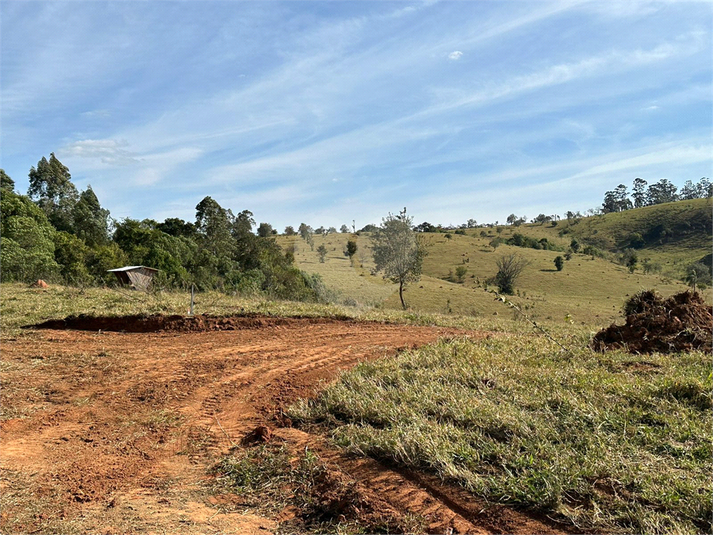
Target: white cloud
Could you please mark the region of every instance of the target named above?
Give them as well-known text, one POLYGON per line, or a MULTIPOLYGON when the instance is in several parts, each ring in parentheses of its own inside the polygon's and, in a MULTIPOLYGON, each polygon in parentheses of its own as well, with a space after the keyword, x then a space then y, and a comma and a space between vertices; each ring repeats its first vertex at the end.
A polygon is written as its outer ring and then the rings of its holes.
POLYGON ((72 156, 91 159, 98 159, 103 163, 109 165, 118 165, 122 166, 134 164, 139 161, 134 154, 127 150, 128 142, 124 140, 104 139, 94 140, 89 139, 77 141, 71 144, 63 149, 72 156))
POLYGON ((449 59, 455 61, 459 59, 463 56, 463 52, 458 50, 451 52, 448 56, 449 59))

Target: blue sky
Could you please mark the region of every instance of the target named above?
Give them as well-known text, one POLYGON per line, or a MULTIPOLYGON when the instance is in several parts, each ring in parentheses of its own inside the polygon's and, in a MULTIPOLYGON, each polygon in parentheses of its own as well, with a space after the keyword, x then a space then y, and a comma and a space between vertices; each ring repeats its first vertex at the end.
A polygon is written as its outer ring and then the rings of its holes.
POLYGON ((664 177, 678 184, 713 174, 712 50, 713 2, 520 1, 366 2, 121 1, 51 2, 4 0, 1 5, 1 165, 24 194, 30 167, 52 151, 69 168, 79 189, 90 184, 113 217, 194 219, 196 204, 207 194, 235 212, 248 209, 280 230, 286 225, 338 226, 355 220, 358 228, 406 206, 417 222, 460 224, 473 217, 480 222, 504 221, 510 213, 531 217, 600 206, 604 192, 639 176, 652 183, 664 177))

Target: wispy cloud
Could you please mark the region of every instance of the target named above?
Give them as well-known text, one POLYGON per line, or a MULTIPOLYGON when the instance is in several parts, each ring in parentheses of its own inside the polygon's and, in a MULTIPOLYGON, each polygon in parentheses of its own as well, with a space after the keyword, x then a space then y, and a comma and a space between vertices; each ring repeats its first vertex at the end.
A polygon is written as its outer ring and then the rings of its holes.
POLYGON ((72 156, 83 158, 98 159, 103 163, 109 165, 117 165, 122 166, 134 164, 139 161, 136 156, 126 149, 129 143, 125 140, 101 139, 103 140, 85 140, 77 141, 64 148, 64 152, 72 156))
POLYGON ((424 212, 423 218, 487 217, 499 206, 569 192, 595 191, 613 176, 648 170, 655 175, 675 170, 694 173, 706 165, 704 136, 711 133, 710 5, 690 3, 553 1, 537 2, 290 3, 203 2, 199 3, 7 3, 2 4, 3 94, 3 166, 19 177, 41 156, 55 149, 77 179, 106 194, 111 210, 127 210, 134 217, 159 217, 163 204, 190 212, 202 195, 212 195, 233 208, 253 208, 259 218, 280 226, 309 211, 315 217, 340 219, 353 210, 378 222, 380 210, 396 210, 404 203, 424 212), (32 31, 38 24, 61 24, 73 31, 51 36, 32 31), (125 193, 127 182, 143 195, 125 193))

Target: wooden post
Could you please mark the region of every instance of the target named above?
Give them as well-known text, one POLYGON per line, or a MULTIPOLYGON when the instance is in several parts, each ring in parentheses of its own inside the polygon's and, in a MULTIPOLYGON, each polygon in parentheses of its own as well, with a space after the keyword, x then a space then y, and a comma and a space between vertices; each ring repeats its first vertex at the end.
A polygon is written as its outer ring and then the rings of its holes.
POLYGON ((191 289, 191 299, 190 303, 189 316, 193 316, 194 314, 194 292, 195 286, 192 282, 191 289))

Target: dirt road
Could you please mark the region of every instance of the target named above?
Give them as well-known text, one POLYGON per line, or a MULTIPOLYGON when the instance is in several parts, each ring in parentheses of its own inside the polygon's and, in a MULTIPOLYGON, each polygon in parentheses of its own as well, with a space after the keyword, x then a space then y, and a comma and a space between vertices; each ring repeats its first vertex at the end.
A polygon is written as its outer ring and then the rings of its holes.
POLYGON ((210 492, 209 467, 257 425, 269 425, 277 439, 296 451, 308 446, 327 462, 357 480, 362 491, 398 510, 427 518, 429 532, 554 532, 553 527, 511 510, 487 508, 470 497, 429 478, 391 470, 373 461, 349 459, 330 447, 323 437, 295 429, 281 418, 282 408, 298 398, 311 395, 321 382, 362 360, 377 358, 460 333, 445 329, 317 319, 245 319, 208 331, 143 333, 61 330, 40 330, 2 343, 2 416, 0 444, 2 461, 0 530, 5 533, 89 532, 94 533, 269 533, 277 530, 280 514, 272 517, 228 511, 221 506, 221 497, 210 492))

